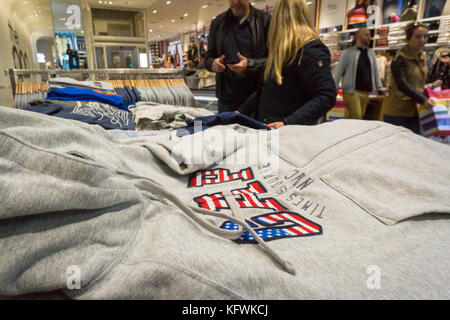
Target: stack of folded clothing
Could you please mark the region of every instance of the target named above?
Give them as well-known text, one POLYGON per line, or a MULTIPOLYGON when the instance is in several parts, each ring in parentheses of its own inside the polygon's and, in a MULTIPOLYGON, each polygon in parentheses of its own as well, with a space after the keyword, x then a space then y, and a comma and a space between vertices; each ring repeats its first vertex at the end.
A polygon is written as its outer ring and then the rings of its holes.
POLYGON ((404 31, 405 24, 398 23, 390 27, 389 32, 388 41, 388 45, 389 47, 398 48, 403 47, 406 43, 406 38, 405 29, 404 31))
POLYGON ((439 35, 437 41, 437 43, 442 44, 444 44, 448 45, 450 41, 450 18, 443 18, 440 23, 439 30, 439 35))
POLYGON ((376 47, 380 48, 384 48, 388 46, 388 39, 386 38, 382 39, 380 39, 376 40, 376 47))
POLYGON ((382 26, 384 27, 380 27, 380 29, 378 31, 378 35, 381 37, 388 37, 389 33, 389 26, 382 26))

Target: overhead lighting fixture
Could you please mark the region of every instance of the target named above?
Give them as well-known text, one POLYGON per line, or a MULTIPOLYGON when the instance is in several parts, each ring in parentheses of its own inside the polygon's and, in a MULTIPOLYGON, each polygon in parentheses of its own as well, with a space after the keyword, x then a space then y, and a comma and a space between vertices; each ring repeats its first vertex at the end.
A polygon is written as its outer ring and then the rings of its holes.
POLYGON ((188 15, 188 13, 186 13, 185 12, 184 17, 187 17, 188 15))
POLYGON ((166 4, 169 5, 170 5, 172 1, 167 1, 166 4))
POLYGON ((207 5, 203 5, 202 8, 207 8, 209 6, 207 5))
POLYGON ((155 8, 155 10, 153 10, 153 14, 156 14, 158 12, 155 8))

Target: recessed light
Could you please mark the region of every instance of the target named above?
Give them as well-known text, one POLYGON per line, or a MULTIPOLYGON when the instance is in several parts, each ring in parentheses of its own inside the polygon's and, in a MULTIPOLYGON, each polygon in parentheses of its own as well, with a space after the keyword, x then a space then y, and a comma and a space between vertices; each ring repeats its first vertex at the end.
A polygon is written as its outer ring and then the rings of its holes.
POLYGON ((167 1, 166 4, 169 5, 171 4, 171 1, 167 1))
POLYGON ((155 10, 153 10, 153 14, 156 14, 158 12, 155 8, 155 10))
POLYGON ((188 15, 188 13, 185 13, 184 16, 187 17, 188 15))

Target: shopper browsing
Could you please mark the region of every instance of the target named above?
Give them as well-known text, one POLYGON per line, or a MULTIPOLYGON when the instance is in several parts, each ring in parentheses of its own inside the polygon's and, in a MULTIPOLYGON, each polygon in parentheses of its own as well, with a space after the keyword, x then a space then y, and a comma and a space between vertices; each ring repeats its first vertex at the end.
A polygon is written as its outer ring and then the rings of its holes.
POLYGON ((336 87, 331 74, 330 63, 331 59, 329 49, 320 41, 312 23, 308 7, 304 0, 278 0, 275 5, 268 38, 269 53, 264 75, 264 85, 253 94, 240 108, 239 112, 248 115, 255 114, 257 120, 265 123, 272 127, 279 128, 285 125, 313 125, 335 105, 336 97, 336 87))
POLYGON ((338 69, 335 81, 338 87, 342 78, 343 94, 343 99, 347 103, 345 115, 345 119, 363 119, 369 100, 369 93, 378 90, 381 95, 382 85, 377 65, 376 54, 369 47, 371 38, 370 31, 366 28, 360 28, 355 35, 355 45, 349 48, 343 53, 339 63, 338 69))
POLYGON ((211 22, 210 33, 208 39, 208 50, 205 57, 205 65, 208 70, 216 73, 216 93, 218 100, 219 112, 236 111, 256 89, 259 76, 264 70, 267 57, 267 35, 271 19, 270 15, 251 6, 248 0, 229 0, 230 6, 229 10, 219 15, 211 22))
MULTIPOLYGON (((431 99, 427 99, 423 93, 426 83, 428 70, 427 65, 427 58, 423 49, 428 40, 428 30, 426 26, 420 23, 412 22, 406 26, 407 45, 398 52, 391 64, 391 89, 388 97, 383 101, 384 121, 396 125, 405 127, 418 134, 420 133, 420 129, 417 108, 417 103, 422 104, 427 108, 431 108, 435 105, 431 99)), ((433 88, 441 85, 442 81, 438 80, 428 86, 433 88)))

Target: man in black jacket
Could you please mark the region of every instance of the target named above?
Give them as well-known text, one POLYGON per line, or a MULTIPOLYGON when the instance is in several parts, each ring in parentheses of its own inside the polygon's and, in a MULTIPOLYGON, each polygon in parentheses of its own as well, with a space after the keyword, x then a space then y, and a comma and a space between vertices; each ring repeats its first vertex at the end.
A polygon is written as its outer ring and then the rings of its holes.
POLYGON ((270 24, 271 16, 264 12, 251 6, 248 0, 230 0, 230 9, 216 17, 211 23, 210 32, 208 40, 208 49, 205 59, 206 68, 210 71, 216 73, 216 94, 219 101, 219 112, 236 111, 257 88, 258 79, 264 70, 268 53, 267 48, 267 37, 270 24))

